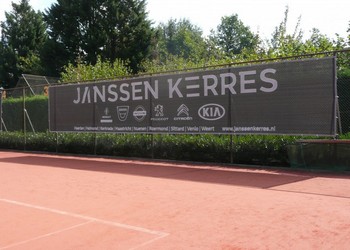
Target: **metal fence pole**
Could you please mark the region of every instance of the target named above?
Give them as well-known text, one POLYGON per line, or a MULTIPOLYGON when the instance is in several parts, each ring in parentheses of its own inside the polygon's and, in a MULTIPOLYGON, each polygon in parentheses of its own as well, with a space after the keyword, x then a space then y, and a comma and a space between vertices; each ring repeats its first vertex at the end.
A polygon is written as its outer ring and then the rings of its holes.
POLYGON ((58 132, 55 132, 56 136, 56 153, 58 153, 58 147, 59 143, 58 132))
POLYGON ((26 109, 24 109, 25 115, 25 116, 28 120, 30 126, 34 134, 36 133, 32 122, 30 117, 26 109))
POLYGON ((342 129, 342 123, 340 114, 339 101, 339 97, 337 94, 336 99, 336 103, 337 101, 336 106, 337 110, 336 117, 338 121, 338 127, 339 131, 338 129, 340 135, 342 135, 343 134, 342 129))
MULTIPOLYGON (((8 130, 5 123, 4 122, 3 118, 1 118, 2 129, 4 128, 7 133, 8 131, 8 130)), ((2 131, 3 130, 1 130, 1 131, 2 131)))
POLYGON ((97 139, 97 134, 95 131, 94 136, 94 155, 97 155, 97 143, 98 137, 97 139))
POLYGON ((230 134, 230 163, 233 164, 233 136, 234 135, 230 134))
POLYGON ((24 142, 24 150, 26 150, 26 142, 27 144, 26 137, 26 116, 25 109, 26 111, 25 98, 25 89, 23 86, 22 90, 23 100, 23 126, 24 142))
POLYGON ((152 132, 151 137, 151 158, 154 159, 154 135, 152 132))

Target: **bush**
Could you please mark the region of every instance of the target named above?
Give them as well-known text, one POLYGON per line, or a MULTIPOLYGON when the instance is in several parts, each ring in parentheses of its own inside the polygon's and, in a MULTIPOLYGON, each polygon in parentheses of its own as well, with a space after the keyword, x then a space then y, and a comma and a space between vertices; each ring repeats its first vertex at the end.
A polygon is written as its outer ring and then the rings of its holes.
POLYGON ((94 145, 95 139, 94 134, 84 133, 67 133, 63 134, 58 134, 58 143, 57 148, 58 152, 66 153, 79 154, 94 154, 94 145))
POLYGON ((17 132, 2 132, 0 135, 0 148, 51 152, 55 152, 75 154, 92 154, 109 156, 151 158, 176 160, 187 161, 229 163, 231 158, 231 153, 233 158, 233 163, 240 164, 266 165, 275 166, 288 166, 287 145, 293 143, 296 138, 289 136, 263 136, 259 135, 233 136, 232 152, 231 152, 230 139, 230 135, 153 135, 152 141, 152 135, 134 134, 102 134, 80 133, 71 133, 59 134, 46 132, 44 133, 26 133, 25 138, 23 133, 17 132))
POLYGON ((47 132, 45 133, 27 133, 26 136, 26 150, 37 151, 52 152, 56 152, 56 134, 47 132))
POLYGON ((151 143, 151 135, 131 134, 127 135, 121 134, 97 134, 96 149, 96 154, 101 155, 117 156, 134 157, 138 157, 149 158, 152 156, 151 143))
POLYGON ((285 165, 288 163, 287 146, 295 141, 296 137, 286 136, 271 136, 264 135, 260 136, 252 135, 248 135, 244 136, 239 136, 235 141, 235 162, 245 164, 272 165, 285 165))
POLYGON ((229 150, 229 145, 227 142, 228 136, 202 135, 155 135, 154 146, 154 154, 155 158, 165 159, 180 160, 198 161, 207 162, 217 162, 221 163, 225 162, 229 162, 230 157, 229 150))
MULTIPOLYGON (((230 135, 153 135, 152 141, 152 135, 136 134, 102 134, 80 133, 52 133, 48 132, 40 133, 26 133, 26 137, 22 132, 0 132, 0 148, 5 149, 24 150, 67 153, 72 154, 81 154, 126 157, 153 158, 152 156, 157 159, 167 159, 183 161, 211 162, 220 163, 230 163, 232 154, 233 163, 238 164, 280 166, 288 166, 289 162, 287 150, 288 145, 292 145, 297 139, 312 139, 312 137, 304 137, 260 135, 233 136, 232 147, 231 152, 230 135)), ((340 139, 350 139, 350 133, 340 136, 340 139)))
POLYGON ((3 149, 8 149, 23 150, 24 148, 25 143, 24 142, 24 134, 20 132, 1 132, 0 135, 0 148, 3 149))
POLYGON ((131 69, 127 66, 126 66, 128 62, 125 62, 119 59, 117 59, 112 65, 108 62, 103 62, 99 56, 95 65, 90 65, 92 64, 87 65, 83 63, 78 61, 76 66, 72 64, 67 64, 69 65, 64 68, 64 72, 61 73, 61 78, 62 82, 73 82, 90 81, 94 81, 98 79, 112 79, 124 77, 130 75, 131 69))

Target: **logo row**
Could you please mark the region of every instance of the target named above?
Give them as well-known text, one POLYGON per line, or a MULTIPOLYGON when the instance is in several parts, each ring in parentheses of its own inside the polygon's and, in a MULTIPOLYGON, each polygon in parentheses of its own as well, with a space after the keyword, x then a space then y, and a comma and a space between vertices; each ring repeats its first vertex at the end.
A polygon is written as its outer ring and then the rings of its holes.
MULTIPOLYGON (((225 114, 225 108, 219 104, 211 103, 210 104, 206 104, 202 106, 198 109, 198 113, 199 117, 203 119, 203 120, 212 121, 221 119, 225 114)), ((176 117, 174 117, 174 120, 181 120, 185 121, 192 120, 194 119, 190 116, 190 110, 185 104, 181 104, 177 109, 176 117)), ((153 109, 154 113, 154 117, 151 118, 151 120, 156 121, 166 121, 170 119, 165 116, 164 106, 158 103, 153 109)), ((147 110, 141 104, 132 111, 132 115, 136 121, 141 122, 144 120, 147 115, 147 110)), ((122 122, 126 121, 129 115, 130 106, 117 106, 117 114, 118 120, 122 122)), ((102 123, 113 123, 112 115, 111 115, 108 107, 106 107, 100 121, 102 123)))

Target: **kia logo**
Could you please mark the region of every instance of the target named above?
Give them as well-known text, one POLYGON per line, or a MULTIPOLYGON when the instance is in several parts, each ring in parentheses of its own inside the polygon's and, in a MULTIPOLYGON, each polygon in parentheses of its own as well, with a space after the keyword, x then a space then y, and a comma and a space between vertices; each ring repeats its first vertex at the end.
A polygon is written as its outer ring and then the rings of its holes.
POLYGON ((210 103, 212 104, 206 104, 199 108, 198 113, 198 114, 202 119, 212 121, 220 119, 225 115, 225 111, 224 107, 218 104, 210 103))

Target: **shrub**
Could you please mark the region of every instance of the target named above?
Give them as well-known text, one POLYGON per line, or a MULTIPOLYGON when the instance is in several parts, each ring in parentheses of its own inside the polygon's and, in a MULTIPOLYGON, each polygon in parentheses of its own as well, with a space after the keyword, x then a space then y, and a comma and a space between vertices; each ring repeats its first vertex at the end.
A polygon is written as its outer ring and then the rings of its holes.
POLYGON ((47 132, 45 133, 26 133, 26 150, 37 151, 52 152, 56 152, 57 147, 56 142, 56 134, 47 132))
POLYGON ((154 158, 187 161, 229 163, 232 155, 233 159, 233 163, 240 164, 271 165, 284 166, 288 165, 287 145, 293 143, 296 138, 289 136, 263 136, 259 135, 233 136, 233 146, 231 152, 230 139, 230 135, 167 135, 119 134, 63 133, 58 134, 46 132, 42 133, 26 133, 25 138, 23 133, 17 132, 2 132, 0 135, 0 148, 39 151, 68 153, 75 154, 91 154, 111 156, 128 157, 154 158))
POLYGON ((0 135, 0 148, 3 149, 8 149, 23 150, 24 148, 25 143, 24 142, 24 134, 20 132, 1 132, 0 135))

